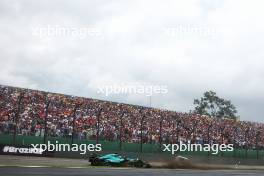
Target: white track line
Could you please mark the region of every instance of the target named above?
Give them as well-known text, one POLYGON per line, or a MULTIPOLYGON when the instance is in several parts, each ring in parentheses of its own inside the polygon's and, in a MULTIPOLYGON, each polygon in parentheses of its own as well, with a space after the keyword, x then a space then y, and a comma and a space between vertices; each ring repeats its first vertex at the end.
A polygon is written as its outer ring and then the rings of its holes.
POLYGON ((0 165, 0 167, 22 167, 35 168, 49 167, 52 167, 50 166, 38 166, 34 165, 30 166, 20 165, 0 165))

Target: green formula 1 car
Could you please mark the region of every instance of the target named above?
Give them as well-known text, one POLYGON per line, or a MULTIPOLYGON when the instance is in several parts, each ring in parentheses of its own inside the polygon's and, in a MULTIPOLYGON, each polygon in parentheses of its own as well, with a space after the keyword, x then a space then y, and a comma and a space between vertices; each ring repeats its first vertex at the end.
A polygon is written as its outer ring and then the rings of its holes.
POLYGON ((134 159, 122 156, 118 154, 112 154, 100 155, 92 154, 89 158, 89 162, 90 162, 92 166, 107 166, 124 167, 143 167, 148 168, 152 167, 148 163, 138 159, 134 159))

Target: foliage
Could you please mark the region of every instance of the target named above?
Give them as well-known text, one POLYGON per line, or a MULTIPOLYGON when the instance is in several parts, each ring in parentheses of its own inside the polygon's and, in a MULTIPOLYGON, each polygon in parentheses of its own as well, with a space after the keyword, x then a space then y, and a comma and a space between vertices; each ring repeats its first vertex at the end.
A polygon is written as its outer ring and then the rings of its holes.
POLYGON ((195 108, 194 112, 201 115, 206 115, 212 117, 223 118, 227 118, 236 119, 239 117, 235 114, 237 113, 236 107, 232 104, 230 100, 226 100, 217 96, 215 92, 211 91, 206 91, 200 99, 195 99, 194 102, 195 108))

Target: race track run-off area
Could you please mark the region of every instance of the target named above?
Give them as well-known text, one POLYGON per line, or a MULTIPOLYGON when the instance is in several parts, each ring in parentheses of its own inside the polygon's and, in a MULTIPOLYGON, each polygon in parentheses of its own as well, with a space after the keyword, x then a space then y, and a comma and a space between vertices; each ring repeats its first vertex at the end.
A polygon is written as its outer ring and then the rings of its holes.
POLYGON ((241 171, 233 170, 183 170, 161 169, 145 169, 123 168, 81 168, 83 169, 77 168, 31 168, 9 167, 1 167, 0 170, 1 176, 35 176, 39 175, 44 176, 71 176, 69 175, 78 176, 225 176, 229 175, 236 176, 242 175, 253 176, 264 176, 264 171, 259 171, 239 170, 241 171))

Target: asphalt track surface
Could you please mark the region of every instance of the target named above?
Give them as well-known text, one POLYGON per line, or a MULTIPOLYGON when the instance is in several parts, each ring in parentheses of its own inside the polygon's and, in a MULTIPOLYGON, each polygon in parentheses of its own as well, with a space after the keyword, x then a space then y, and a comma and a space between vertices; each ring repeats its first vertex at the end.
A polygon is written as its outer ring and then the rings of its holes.
POLYGON ((228 175, 235 176, 264 176, 264 171, 255 171, 249 170, 251 171, 239 170, 181 170, 159 169, 144 169, 108 168, 87 168, 83 169, 77 168, 31 168, 9 167, 0 167, 0 175, 3 176, 60 176, 71 176, 69 175, 76 176, 230 176, 228 175))

